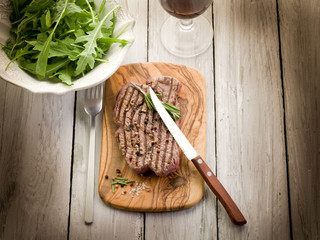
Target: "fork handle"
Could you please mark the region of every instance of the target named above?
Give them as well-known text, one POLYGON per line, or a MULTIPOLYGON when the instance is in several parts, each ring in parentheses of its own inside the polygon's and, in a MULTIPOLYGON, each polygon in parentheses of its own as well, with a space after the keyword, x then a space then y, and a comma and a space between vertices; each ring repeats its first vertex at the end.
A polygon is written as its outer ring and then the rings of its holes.
POLYGON ((95 137, 96 133, 95 128, 95 117, 91 117, 90 120, 90 127, 89 148, 88 160, 87 175, 87 183, 86 192, 85 213, 85 223, 89 224, 93 222, 93 209, 94 189, 94 174, 95 154, 95 137))

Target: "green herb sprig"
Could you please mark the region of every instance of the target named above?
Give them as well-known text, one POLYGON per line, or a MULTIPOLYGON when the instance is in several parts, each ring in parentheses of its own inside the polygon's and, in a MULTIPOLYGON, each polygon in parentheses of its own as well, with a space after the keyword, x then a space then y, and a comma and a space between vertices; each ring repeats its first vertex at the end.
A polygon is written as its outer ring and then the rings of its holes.
MULTIPOLYGON (((164 102, 161 101, 162 104, 174 121, 178 120, 181 116, 180 111, 181 113, 181 110, 175 106, 171 104, 164 102)), ((150 93, 147 93, 142 90, 138 85, 132 82, 129 83, 138 90, 144 95, 145 99, 145 101, 150 111, 156 110, 154 105, 152 101, 150 93)), ((159 94, 155 94, 158 96, 156 97, 160 97, 163 95, 159 94)))
POLYGON ((128 181, 128 178, 115 177, 114 180, 112 178, 111 183, 112 192, 114 193, 115 190, 114 187, 115 184, 119 184, 121 186, 125 186, 129 183, 133 183, 136 181, 128 181), (116 180, 118 181, 113 181, 116 180))

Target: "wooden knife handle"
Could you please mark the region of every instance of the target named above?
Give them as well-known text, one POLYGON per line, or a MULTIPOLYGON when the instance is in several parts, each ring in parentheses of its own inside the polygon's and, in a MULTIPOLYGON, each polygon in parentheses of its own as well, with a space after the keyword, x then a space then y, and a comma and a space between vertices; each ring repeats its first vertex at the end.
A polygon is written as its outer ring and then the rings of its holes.
POLYGON ((223 186, 214 174, 213 172, 203 160, 200 156, 196 157, 197 158, 192 159, 192 161, 202 176, 205 181, 212 191, 215 194, 226 210, 232 222, 237 225, 242 225, 246 224, 246 220, 239 209, 230 196, 223 186))

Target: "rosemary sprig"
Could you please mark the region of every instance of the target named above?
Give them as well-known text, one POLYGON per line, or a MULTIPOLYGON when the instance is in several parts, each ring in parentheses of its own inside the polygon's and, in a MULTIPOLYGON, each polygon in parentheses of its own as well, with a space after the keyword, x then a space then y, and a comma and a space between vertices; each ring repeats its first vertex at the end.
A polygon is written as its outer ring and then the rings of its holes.
POLYGON ((127 178, 115 177, 115 179, 120 180, 125 180, 125 181, 129 179, 127 178))
POLYGON ((115 181, 111 180, 111 185, 112 191, 114 194, 115 189, 114 191, 114 182, 115 181))
POLYGON ((128 185, 126 184, 137 182, 135 181, 126 181, 128 180, 127 178, 115 177, 114 179, 118 181, 114 181, 112 178, 111 182, 111 186, 113 194, 115 191, 115 187, 113 186, 117 184, 120 185, 122 187, 128 185))
MULTIPOLYGON (((175 106, 171 104, 164 102, 161 101, 162 104, 174 121, 178 120, 181 116, 180 111, 181 113, 181 110, 175 106)), ((150 111, 156 110, 154 105, 152 101, 150 93, 147 93, 142 90, 139 86, 132 82, 129 83, 138 90, 144 95, 145 99, 145 101, 150 111)), ((158 96, 156 97, 160 97, 163 95, 159 94, 155 94, 158 96)))

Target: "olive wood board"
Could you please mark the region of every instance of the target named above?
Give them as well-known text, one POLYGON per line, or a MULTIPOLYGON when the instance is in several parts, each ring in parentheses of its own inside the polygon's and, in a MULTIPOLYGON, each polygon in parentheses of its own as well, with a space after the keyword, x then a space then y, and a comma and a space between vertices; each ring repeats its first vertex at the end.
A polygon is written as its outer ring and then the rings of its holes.
POLYGON ((180 166, 176 171, 164 177, 159 177, 150 171, 144 174, 137 174, 130 169, 126 162, 122 157, 115 134, 118 127, 113 121, 113 110, 118 92, 125 84, 131 81, 137 83, 145 84, 148 78, 160 76, 171 76, 177 79, 182 83, 182 87, 179 93, 179 101, 182 116, 180 120, 180 128, 199 154, 203 157, 205 156, 206 138, 206 125, 205 82, 204 78, 200 72, 193 68, 185 66, 166 63, 138 63, 121 66, 106 82, 105 87, 101 153, 99 179, 98 188, 99 194, 104 202, 116 208, 133 211, 148 212, 174 211, 191 207, 198 203, 202 198, 205 190, 203 179, 194 166, 192 162, 188 160, 180 150, 180 166), (121 177, 126 178, 131 181, 137 181, 122 187, 118 186, 112 193, 111 183, 111 179, 117 176, 117 168, 121 171, 121 177), (145 189, 138 194, 130 192, 133 189, 137 189, 137 185, 144 183, 149 187, 149 190, 145 189))

